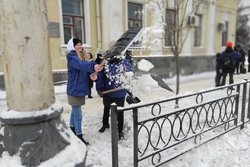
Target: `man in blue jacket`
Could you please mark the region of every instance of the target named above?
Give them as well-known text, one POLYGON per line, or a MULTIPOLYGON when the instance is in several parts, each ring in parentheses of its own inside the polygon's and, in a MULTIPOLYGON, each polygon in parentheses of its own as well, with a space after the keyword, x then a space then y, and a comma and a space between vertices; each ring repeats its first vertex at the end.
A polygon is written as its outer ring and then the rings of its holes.
POLYGON ((234 83, 233 76, 235 71, 236 63, 236 59, 241 57, 239 56, 241 56, 239 52, 233 50, 233 45, 231 41, 228 41, 226 45, 227 46, 224 52, 222 52, 220 59, 222 67, 222 80, 221 84, 222 86, 225 85, 226 81, 227 74, 229 74, 229 84, 233 84, 234 83), (226 58, 228 55, 230 56, 229 63, 225 62, 227 61, 226 58))
MULTIPOLYGON (((115 56, 110 60, 108 60, 108 61, 103 69, 103 70, 98 73, 98 77, 96 81, 96 89, 99 95, 103 97, 103 104, 104 106, 103 117, 102 121, 103 125, 99 130, 100 133, 103 133, 106 129, 110 127, 109 124, 109 113, 111 106, 111 104, 115 102, 117 105, 123 107, 125 102, 126 93, 126 89, 120 88, 125 85, 121 79, 121 76, 132 72, 132 66, 128 58, 123 59, 115 56), (115 90, 117 91, 113 91, 109 93, 102 94, 102 92, 112 90, 116 88, 119 88, 115 90)), ((123 128, 124 118, 124 113, 120 111, 117 115, 118 127, 118 136, 120 140, 124 138, 123 128)))

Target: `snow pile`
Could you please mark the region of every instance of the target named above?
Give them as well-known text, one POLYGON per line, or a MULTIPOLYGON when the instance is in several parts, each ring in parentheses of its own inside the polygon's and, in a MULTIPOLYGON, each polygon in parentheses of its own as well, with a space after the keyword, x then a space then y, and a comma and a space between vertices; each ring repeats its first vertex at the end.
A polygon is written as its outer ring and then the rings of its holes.
POLYGON ((150 62, 144 59, 140 60, 140 62, 138 62, 137 66, 139 70, 148 72, 150 69, 154 68, 154 65, 150 62))

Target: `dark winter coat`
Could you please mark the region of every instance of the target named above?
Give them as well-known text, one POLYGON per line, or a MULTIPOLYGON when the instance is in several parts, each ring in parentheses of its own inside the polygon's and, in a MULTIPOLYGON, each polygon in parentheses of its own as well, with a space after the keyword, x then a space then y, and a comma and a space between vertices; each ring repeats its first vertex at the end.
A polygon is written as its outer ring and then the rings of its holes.
POLYGON ((246 55, 244 51, 244 50, 241 49, 240 52, 241 55, 240 62, 245 62, 245 55, 246 55))
POLYGON ((216 73, 219 74, 217 73, 222 73, 222 63, 220 59, 221 54, 219 53, 217 53, 216 56, 216 73))
POLYGON ((94 71, 94 65, 97 64, 93 61, 88 61, 79 59, 75 50, 73 50, 69 52, 66 57, 67 57, 68 78, 67 87, 67 95, 74 96, 85 96, 89 94, 89 90, 88 81, 89 77, 88 73, 93 73, 94 71))
POLYGON ((223 51, 220 57, 220 61, 222 65, 222 69, 223 73, 234 73, 236 64, 236 59, 241 57, 240 53, 238 51, 234 51, 231 47, 227 47, 224 52, 223 51), (225 53, 232 53, 232 65, 229 69, 223 66, 224 59, 225 53))
POLYGON ((250 50, 248 50, 248 62, 250 65, 250 50))
MULTIPOLYGON (((112 89, 122 87, 121 82, 116 79, 110 79, 110 75, 113 78, 124 72, 127 72, 132 71, 132 66, 129 60, 125 58, 125 59, 122 60, 114 63, 108 62, 103 69, 103 70, 98 73, 98 77, 96 81, 96 88, 97 92, 101 92, 112 89)), ((122 98, 126 96, 126 91, 125 89, 121 89, 104 95, 114 98, 122 98)))

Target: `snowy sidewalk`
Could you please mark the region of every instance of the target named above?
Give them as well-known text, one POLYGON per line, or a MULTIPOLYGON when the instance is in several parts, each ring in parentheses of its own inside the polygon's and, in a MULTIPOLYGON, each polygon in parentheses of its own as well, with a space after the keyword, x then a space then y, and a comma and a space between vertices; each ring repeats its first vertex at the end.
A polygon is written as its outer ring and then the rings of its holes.
MULTIPOLYGON (((192 151, 185 154, 165 165, 167 167, 234 167, 238 166, 245 167, 249 167, 250 161, 249 156, 250 158, 250 128, 246 127, 241 131, 234 131, 227 134, 192 151)), ((98 131, 102 124, 102 117, 103 111, 102 98, 99 97, 94 89, 92 89, 93 95, 92 93, 93 99, 86 99, 86 104, 82 107, 83 113, 83 132, 84 138, 90 142, 90 146, 88 146, 87 167, 111 167, 112 160, 111 159, 111 133, 110 128, 103 133, 99 133, 98 131)), ((200 74, 185 77, 181 77, 180 86, 180 94, 184 94, 196 92, 214 87, 215 83, 215 73, 213 72, 200 74)), ((126 113, 124 124, 125 139, 119 142, 119 161, 120 167, 129 167, 133 166, 133 150, 132 146, 133 142, 132 129, 132 113, 126 113)), ((145 75, 141 82, 141 88, 135 95, 139 97, 144 103, 148 101, 154 101, 171 96, 175 96, 175 94, 157 86, 157 84, 149 75, 145 75)), ((67 96, 65 92, 66 88, 65 84, 60 86, 55 86, 56 99, 60 101, 64 109, 62 116, 67 125, 69 123, 70 111, 71 109, 67 102, 67 96)), ((247 74, 235 75, 234 80, 235 83, 243 81, 246 78, 250 79, 250 73, 247 74)), ((166 82, 170 87, 171 89, 175 91, 175 79, 167 79, 166 82)), ((0 99, 0 112, 6 109, 6 101, 0 99)), ((0 91, 0 98, 5 96, 5 91, 0 91)), ((78 140, 78 139, 72 134, 73 139, 78 140)))
MULTIPOLYGON (((181 77, 180 86, 180 94, 184 94, 197 92, 203 90, 213 88, 215 85, 215 73, 213 72, 208 72, 210 73, 205 73, 193 75, 189 76, 181 77)), ((134 95, 139 97, 142 101, 151 101, 156 99, 165 98, 171 96, 175 96, 175 94, 158 86, 156 82, 148 75, 146 75, 144 79, 141 80, 144 81, 140 84, 142 85, 139 89, 134 95)), ((96 110, 101 110, 101 115, 102 113, 102 98, 99 97, 96 92, 94 88, 92 90, 94 99, 87 99, 86 103, 87 104, 83 106, 83 109, 87 112, 95 111, 96 110)), ((234 83, 240 82, 247 78, 250 80, 250 73, 246 73, 248 74, 234 75, 234 83)), ((176 84, 175 78, 171 79, 163 79, 170 87, 175 93, 176 88, 175 82, 176 84)), ((62 100, 65 104, 67 99, 62 99, 62 100)), ((228 84, 228 78, 227 76, 226 84, 228 84)))
MULTIPOLYGON (((166 165, 170 167, 213 167, 233 167, 238 166, 242 162, 228 163, 228 158, 237 161, 241 158, 236 157, 244 153, 250 156, 250 153, 247 154, 248 150, 247 146, 250 146, 250 139, 244 142, 240 140, 248 137, 243 131, 239 131, 236 135, 231 136, 228 134, 220 139, 205 145, 201 148, 199 148, 178 158, 166 165), (194 153, 197 158, 192 157, 194 153), (234 149, 234 144, 238 148, 234 149), (220 147, 221 144, 224 147, 220 147)), ((103 133, 99 133, 98 130, 102 124, 102 119, 103 109, 102 100, 93 89, 93 99, 87 99, 86 104, 83 108, 83 132, 86 139, 90 141, 91 144, 88 148, 87 167, 106 167, 111 166, 111 133, 110 128, 103 133)), ((124 130, 125 134, 125 140, 119 142, 119 163, 121 167, 131 167, 133 164, 133 150, 132 145, 133 141, 132 130, 132 113, 126 113, 125 116, 124 130)), ((214 87, 215 84, 214 79, 215 73, 203 73, 205 74, 194 75, 181 78, 180 94, 184 94, 196 92, 214 87)), ((136 95, 144 102, 149 101, 154 101, 171 96, 175 96, 175 94, 159 87, 157 85, 149 76, 145 76, 144 81, 143 90, 136 95)), ((67 98, 63 94, 60 96, 56 96, 63 102, 64 110, 63 118, 68 122, 69 120, 70 107, 67 103, 67 98)), ((246 77, 250 79, 250 73, 237 75, 234 76, 235 83, 243 81, 246 77)), ((175 92, 175 79, 165 80, 175 92)), ((243 167, 247 167, 250 161, 247 161, 243 167)), ((250 136, 250 130, 245 127, 244 131, 248 130, 250 136)), ((227 82, 228 84, 228 77, 227 82)))

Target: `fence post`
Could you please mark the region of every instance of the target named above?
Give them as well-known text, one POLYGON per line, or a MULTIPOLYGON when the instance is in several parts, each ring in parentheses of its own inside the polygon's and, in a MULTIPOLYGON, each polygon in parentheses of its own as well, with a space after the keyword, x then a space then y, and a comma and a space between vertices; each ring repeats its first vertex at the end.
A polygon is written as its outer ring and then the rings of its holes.
POLYGON ((244 127, 245 121, 245 112, 246 98, 247 84, 247 82, 243 84, 243 89, 242 94, 243 92, 242 97, 242 103, 241 118, 241 123, 242 121, 241 129, 245 128, 244 127))
POLYGON ((237 94, 236 98, 235 113, 234 112, 235 117, 234 124, 236 126, 238 126, 239 114, 239 98, 240 100, 239 96, 240 98, 240 93, 239 93, 241 89, 240 90, 241 86, 242 85, 237 85, 237 90, 236 91, 238 92, 238 96, 237 94))
MULTIPOLYGON (((249 84, 248 91, 249 89, 248 94, 248 107, 247 112, 248 110, 247 115, 248 121, 250 118, 250 86, 249 84)), ((249 83, 248 81, 247 84, 249 83)))
POLYGON ((134 167, 138 167, 138 108, 134 108, 133 111, 133 133, 134 135, 133 134, 134 146, 134 167))
POLYGON ((112 148, 111 152, 112 150, 112 167, 118 167, 118 140, 117 123, 117 106, 114 102, 112 105, 111 103, 111 136, 112 148))

